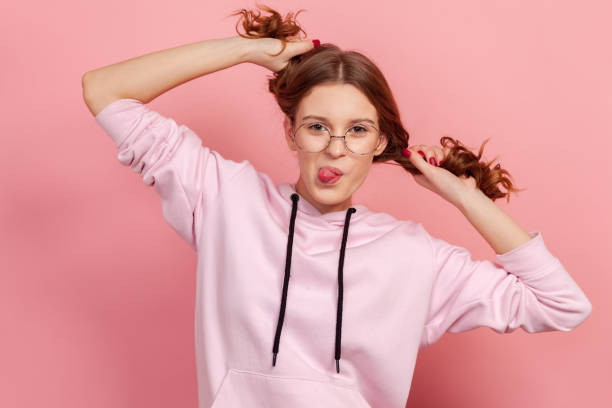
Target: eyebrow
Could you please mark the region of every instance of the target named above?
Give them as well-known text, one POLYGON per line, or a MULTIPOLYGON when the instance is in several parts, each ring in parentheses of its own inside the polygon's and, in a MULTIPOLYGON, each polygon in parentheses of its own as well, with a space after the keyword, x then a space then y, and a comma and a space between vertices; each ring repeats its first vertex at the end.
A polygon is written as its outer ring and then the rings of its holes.
MULTIPOLYGON (((311 119, 313 119, 320 120, 329 124, 330 123, 329 119, 321 116, 313 115, 307 115, 302 118, 302 120, 311 119)), ((348 122, 349 124, 360 122, 368 122, 372 124, 372 125, 376 125, 374 121, 368 118, 356 118, 358 119, 353 119, 348 122)))

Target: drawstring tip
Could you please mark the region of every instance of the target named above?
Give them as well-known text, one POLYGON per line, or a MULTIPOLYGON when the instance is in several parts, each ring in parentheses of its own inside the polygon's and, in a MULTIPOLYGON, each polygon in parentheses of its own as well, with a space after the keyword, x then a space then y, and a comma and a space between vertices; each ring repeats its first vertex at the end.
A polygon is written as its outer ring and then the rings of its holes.
POLYGON ((339 372, 339 359, 336 359, 336 370, 338 374, 339 372))
POLYGON ((275 366, 276 361, 277 353, 274 353, 273 356, 273 366, 275 366))

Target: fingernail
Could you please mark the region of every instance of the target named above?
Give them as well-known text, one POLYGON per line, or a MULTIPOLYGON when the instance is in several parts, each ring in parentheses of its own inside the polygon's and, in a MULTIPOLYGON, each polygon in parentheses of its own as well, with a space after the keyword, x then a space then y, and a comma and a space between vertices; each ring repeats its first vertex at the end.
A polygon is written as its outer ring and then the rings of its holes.
POLYGON ((410 158, 411 154, 411 153, 407 148, 403 148, 401 151, 404 156, 408 158, 410 158))
POLYGON ((425 161, 426 159, 426 157, 423 151, 419 150, 418 153, 422 156, 425 161))
POLYGON ((444 161, 442 159, 439 163, 439 165, 442 165, 444 161))
POLYGON ((320 41, 317 39, 312 40, 313 43, 315 48, 320 46, 320 41))
POLYGON ((433 157, 431 157, 429 161, 430 164, 438 166, 437 165, 437 163, 435 158, 433 157))

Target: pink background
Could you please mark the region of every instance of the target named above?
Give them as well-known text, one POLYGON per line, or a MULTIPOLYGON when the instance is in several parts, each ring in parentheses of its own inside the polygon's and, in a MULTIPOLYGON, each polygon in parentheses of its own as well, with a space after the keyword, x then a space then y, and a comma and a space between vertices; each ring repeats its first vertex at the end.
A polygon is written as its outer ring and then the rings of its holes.
MULTIPOLYGON (((82 98, 81 76, 89 70, 143 54, 201 40, 235 35, 236 17, 224 17, 239 7, 255 7, 252 1, 170 2, 107 0, 103 2, 14 2, 2 4, 0 34, 2 45, 2 147, 0 153, 0 407, 195 407, 197 403, 193 327, 196 255, 164 221, 157 197, 130 169, 117 163, 115 146, 93 119, 82 98)), ((611 7, 607 1, 429 1, 423 2, 267 1, 282 13, 307 8, 298 17, 309 37, 365 53, 380 67, 392 87, 413 144, 438 144, 442 135, 454 136, 475 151, 488 136, 485 159, 497 157, 524 191, 499 204, 528 231, 541 231, 551 252, 558 257, 594 305, 592 315, 574 331, 528 334, 521 329, 503 336, 485 327, 462 334, 449 334, 419 355, 408 407, 608 407, 612 403, 610 335, 611 276, 608 258, 612 250, 611 183, 612 88, 611 7)), ((267 70, 252 64, 241 64, 172 89, 149 106, 191 127, 209 147, 236 161, 247 159, 277 182, 298 180, 298 163, 281 136, 281 114, 267 90, 267 70)), ((374 209, 422 223, 434 235, 470 249, 475 258, 492 259, 494 252, 459 211, 415 182, 410 174, 393 165, 377 165, 353 200, 374 209)))

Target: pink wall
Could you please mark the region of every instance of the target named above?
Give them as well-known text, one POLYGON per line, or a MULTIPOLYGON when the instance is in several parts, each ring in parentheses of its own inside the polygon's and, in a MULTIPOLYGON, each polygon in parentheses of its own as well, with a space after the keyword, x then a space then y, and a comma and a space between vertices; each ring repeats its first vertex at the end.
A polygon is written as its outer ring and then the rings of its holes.
MULTIPOLYGON (((103 2, 16 2, 1 9, 2 75, 2 147, 0 153, 0 407, 195 407, 197 402, 193 336, 193 317, 196 256, 164 222, 155 192, 117 161, 115 147, 93 118, 82 100, 80 79, 84 72, 134 56, 199 40, 233 35, 237 17, 224 17, 238 7, 254 7, 251 1, 165 2, 107 0, 103 2)), ((298 17, 309 37, 366 53, 381 67, 394 91, 413 144, 437 144, 442 135, 451 135, 476 150, 487 136, 486 159, 497 157, 524 191, 499 204, 526 229, 543 231, 548 248, 559 258, 593 303, 593 315, 574 331, 529 334, 521 330, 503 336, 484 327, 464 334, 449 334, 419 355, 408 407, 608 407, 612 402, 610 337, 612 328, 606 312, 612 310, 611 273, 605 257, 612 252, 611 183, 612 88, 611 7, 607 1, 495 1, 429 2, 277 1, 266 2, 284 13, 307 7, 298 17)), ((278 182, 297 180, 297 164, 281 135, 281 115, 266 88, 266 69, 245 63, 172 89, 149 106, 190 126, 213 149, 236 161, 247 159, 278 182)), ((419 185, 400 167, 376 165, 353 201, 423 224, 434 235, 471 249, 474 257, 492 259, 494 252, 459 212, 419 185)))

